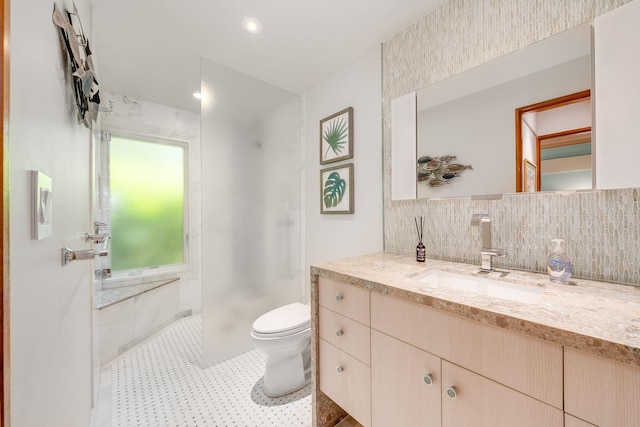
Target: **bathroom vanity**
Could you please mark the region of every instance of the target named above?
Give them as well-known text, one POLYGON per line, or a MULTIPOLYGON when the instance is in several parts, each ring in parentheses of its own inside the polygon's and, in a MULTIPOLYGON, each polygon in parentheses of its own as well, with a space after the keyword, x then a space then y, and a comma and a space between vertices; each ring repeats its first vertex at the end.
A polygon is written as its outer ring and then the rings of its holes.
POLYGON ((568 286, 550 284, 545 275, 525 272, 500 270, 482 275, 476 265, 431 260, 421 263, 403 255, 378 254, 312 266, 313 423, 317 427, 333 426, 348 413, 364 426, 522 426, 540 427, 637 426, 640 414, 640 288, 578 279, 568 286))

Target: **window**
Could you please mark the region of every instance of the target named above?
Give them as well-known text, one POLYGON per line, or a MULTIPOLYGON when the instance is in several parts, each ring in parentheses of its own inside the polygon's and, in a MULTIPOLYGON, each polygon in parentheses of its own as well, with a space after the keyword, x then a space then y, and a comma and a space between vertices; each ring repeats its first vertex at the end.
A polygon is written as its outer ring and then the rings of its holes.
POLYGON ((109 147, 109 177, 111 244, 111 269, 115 278, 135 274, 145 273, 149 269, 160 269, 158 273, 187 265, 187 196, 186 186, 187 178, 187 144, 176 142, 146 140, 112 135, 109 147))

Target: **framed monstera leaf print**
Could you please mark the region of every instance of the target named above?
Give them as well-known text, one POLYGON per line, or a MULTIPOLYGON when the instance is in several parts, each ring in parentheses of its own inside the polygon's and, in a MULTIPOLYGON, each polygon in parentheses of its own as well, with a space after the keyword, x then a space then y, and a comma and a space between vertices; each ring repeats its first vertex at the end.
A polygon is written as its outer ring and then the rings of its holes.
POLYGON ((344 165, 338 166, 321 170, 320 173, 321 214, 354 214, 353 177, 353 163, 344 165))
POLYGON ((348 159, 353 157, 353 108, 349 107, 320 121, 320 164, 326 164, 348 159))

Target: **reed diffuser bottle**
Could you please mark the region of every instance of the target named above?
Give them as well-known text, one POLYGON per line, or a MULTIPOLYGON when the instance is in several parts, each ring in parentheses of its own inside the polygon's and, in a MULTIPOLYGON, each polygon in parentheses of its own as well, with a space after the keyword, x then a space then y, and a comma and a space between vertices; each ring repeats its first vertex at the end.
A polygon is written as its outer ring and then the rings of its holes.
POLYGON ((425 252, 425 247, 423 243, 423 233, 424 219, 421 215, 420 220, 420 224, 418 227, 418 220, 414 217, 419 242, 416 248, 416 261, 421 262, 425 262, 426 257, 425 252))

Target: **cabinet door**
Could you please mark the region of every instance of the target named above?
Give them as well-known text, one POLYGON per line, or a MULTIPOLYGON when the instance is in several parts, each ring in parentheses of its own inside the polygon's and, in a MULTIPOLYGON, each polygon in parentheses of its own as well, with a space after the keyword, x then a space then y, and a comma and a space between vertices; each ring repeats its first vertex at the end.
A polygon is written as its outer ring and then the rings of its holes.
POLYGON ((442 427, 449 427, 473 426, 478 427, 541 427, 564 427, 563 412, 558 409, 455 365, 443 360, 442 365, 442 427))
POLYGON ((372 427, 398 426, 427 427, 438 427, 441 423, 440 358, 377 331, 371 330, 371 381, 372 403, 372 427))
POLYGON ((592 424, 586 422, 578 418, 577 418, 565 413, 565 427, 597 427, 592 424))
POLYGON ((565 348, 565 411, 571 414, 596 425, 604 427, 637 427, 640 419, 640 368, 635 367, 588 353, 570 348, 565 348))

